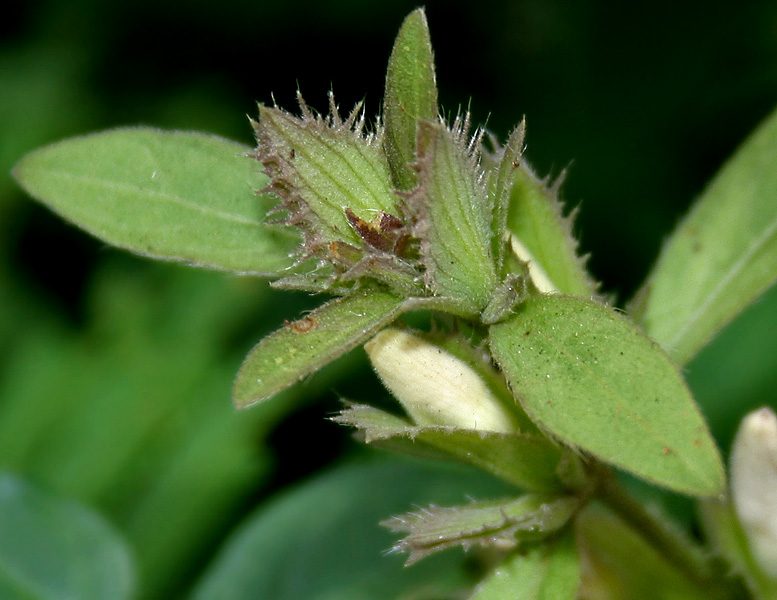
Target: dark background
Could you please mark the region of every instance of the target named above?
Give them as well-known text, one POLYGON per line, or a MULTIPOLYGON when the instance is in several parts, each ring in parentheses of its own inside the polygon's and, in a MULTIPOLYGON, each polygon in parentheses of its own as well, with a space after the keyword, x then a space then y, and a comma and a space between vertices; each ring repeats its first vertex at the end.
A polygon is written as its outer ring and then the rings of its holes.
MULTIPOLYGON (((674 224, 725 160, 777 103, 777 3, 770 0, 725 3, 660 1, 627 3, 581 0, 427 2, 442 107, 446 115, 467 108, 501 138, 525 115, 528 123, 527 156, 541 175, 568 172, 562 194, 569 207, 581 207, 575 227, 594 274, 622 305, 640 284, 674 224)), ((294 108, 297 87, 312 106, 324 111, 330 88, 344 111, 363 98, 369 114, 379 112, 386 65, 396 30, 416 3, 395 1, 370 4, 357 1, 269 3, 259 0, 182 1, 162 0, 50 0, 6 6, 0 22, 0 295, 3 312, 1 348, 11 360, 33 323, 52 320, 80 341, 94 327, 95 309, 89 298, 107 272, 152 282, 184 267, 158 268, 113 250, 64 223, 26 198, 9 177, 13 164, 29 149, 67 136, 123 125, 141 124, 211 132, 250 144, 253 136, 246 116, 256 115, 256 101, 294 108)), ((358 356, 352 375, 332 384, 305 388, 321 402, 300 402, 297 411, 278 419, 268 436, 277 460, 261 485, 249 486, 222 522, 203 538, 215 545, 253 504, 352 449, 348 433, 322 420, 338 408, 338 395, 367 400, 382 393, 358 356), (300 452, 302 438, 315 452, 300 452)), ((744 410, 774 400, 775 297, 761 301, 752 316, 690 366, 691 383, 725 449, 744 410)), ((314 301, 294 294, 287 300, 264 301, 221 340, 220 365, 234 373, 250 344, 314 301)), ((229 406, 229 382, 216 385, 207 402, 229 406)), ((207 274, 205 288, 235 284, 226 274, 207 274)), ((180 572, 208 562, 209 550, 202 548, 180 572)), ((186 327, 180 328, 178 344, 188 344, 186 327)), ((12 369, 0 368, 0 383, 12 369)))
MULTIPOLYGON (((564 195, 571 206, 582 206, 578 224, 584 250, 592 252, 591 267, 608 289, 627 297, 640 282, 667 232, 725 158, 772 108, 777 90, 777 5, 765 0, 736 3, 682 2, 623 3, 545 0, 501 1, 487 0, 475 3, 433 2, 426 5, 436 54, 442 108, 449 113, 467 107, 501 137, 526 114, 528 122, 528 156, 540 173, 556 175, 569 168, 564 195)), ((292 4, 231 0, 217 2, 47 2, 18 4, 0 25, 5 70, 35 70, 40 93, 51 97, 17 105, 11 123, 18 129, 42 129, 41 118, 53 121, 49 136, 132 123, 207 130, 250 143, 252 135, 245 116, 255 114, 254 103, 272 101, 293 109, 298 85, 311 105, 326 109, 326 92, 332 88, 344 110, 364 97, 370 112, 379 111, 385 66, 395 31, 415 3, 394 1, 367 6, 359 2, 296 2, 292 4)), ((37 259, 21 249, 27 265, 37 259)), ((2 95, 16 93, 4 85, 2 95)))

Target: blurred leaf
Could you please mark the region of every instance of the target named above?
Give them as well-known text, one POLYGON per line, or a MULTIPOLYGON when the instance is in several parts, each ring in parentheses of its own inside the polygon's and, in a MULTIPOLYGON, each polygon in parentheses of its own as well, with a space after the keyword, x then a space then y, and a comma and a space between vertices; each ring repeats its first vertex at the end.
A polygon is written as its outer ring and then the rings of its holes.
POLYGON ((267 196, 255 195, 254 190, 264 187, 266 179, 257 172, 259 167, 244 156, 249 148, 216 137, 190 132, 168 132, 145 128, 113 130, 67 140, 33 151, 16 166, 14 175, 27 192, 59 214, 102 240, 145 256, 168 259, 245 273, 277 274, 292 264, 289 254, 297 244, 293 232, 267 227, 263 217, 275 200, 267 196))
POLYGON ((705 496, 721 493, 725 484, 721 458, 702 416, 678 370, 661 349, 642 334, 635 326, 611 309, 577 298, 545 295, 532 297, 520 306, 512 319, 490 327, 490 343, 494 357, 504 371, 513 392, 533 419, 552 435, 603 460, 655 483, 686 494, 705 496))
POLYGON ((520 541, 542 538, 564 526, 579 506, 580 500, 572 497, 546 496, 528 494, 513 500, 483 501, 460 506, 442 507, 434 505, 395 517, 381 523, 395 532, 408 532, 406 536, 394 545, 393 551, 409 553, 406 564, 410 565, 436 552, 458 546, 466 550, 478 546, 502 549, 513 547, 520 541))
POLYGON ((340 467, 321 475, 261 508, 240 527, 195 589, 193 600, 252 600, 263 598, 279 600, 393 600, 401 598, 431 600, 446 597, 454 590, 471 585, 461 556, 454 553, 433 557, 419 565, 404 569, 399 555, 386 556, 385 551, 392 543, 392 535, 377 524, 379 520, 416 504, 437 501, 459 501, 467 494, 487 494, 504 493, 504 489, 468 470, 460 468, 443 469, 419 462, 375 460, 340 467))
POLYGON ((585 269, 585 259, 577 256, 578 244, 571 231, 574 214, 564 217, 562 202, 558 199, 561 180, 549 185, 547 180, 539 180, 527 163, 522 162, 519 168, 515 169, 510 198, 510 207, 507 219, 507 228, 517 239, 528 254, 518 258, 529 262, 536 272, 538 266, 555 288, 562 293, 589 298, 596 292, 596 286, 585 269))
POLYGON ((733 568, 733 572, 744 579, 756 599, 761 600, 777 600, 777 581, 768 577, 757 565, 749 549, 747 540, 731 504, 721 502, 717 500, 706 500, 699 505, 700 520, 706 537, 715 553, 725 558, 733 568))
POLYGON ((701 588, 691 582, 628 526, 609 512, 596 505, 589 505, 575 519, 578 544, 582 560, 582 582, 581 597, 587 600, 711 600, 713 591, 701 588))
POLYGON ((36 599, 45 600, 119 600, 132 598, 134 580, 133 565, 129 550, 120 536, 94 512, 71 500, 48 494, 36 489, 18 477, 5 473, 0 475, 0 597, 10 600, 36 599))
POLYGON ((438 117, 437 90, 432 46, 424 8, 418 8, 405 19, 395 40, 387 71, 383 119, 385 125, 384 148, 389 161, 395 186, 402 190, 409 190, 415 186, 418 177, 411 167, 416 157, 416 132, 419 121, 433 121, 438 117))
POLYGON ((764 405, 777 409, 777 397, 773 394, 777 386, 777 287, 773 287, 751 305, 696 355, 687 368, 687 380, 708 419, 713 434, 723 448, 728 448, 733 438, 735 429, 745 413, 764 405))
POLYGON ((560 491, 561 487, 556 471, 562 456, 562 449, 552 443, 545 437, 522 433, 508 434, 440 427, 415 427, 402 419, 366 405, 354 405, 342 412, 334 421, 356 427, 367 443, 407 453, 455 460, 473 465, 525 490, 545 493, 560 491))
POLYGON ((34 454, 40 451, 41 441, 47 439, 50 431, 66 418, 69 411, 76 409, 74 400, 83 385, 83 373, 89 373, 83 350, 64 331, 43 319, 27 327, 24 335, 13 345, 14 351, 4 362, 0 381, 0 468, 16 471, 27 472, 34 454))
POLYGON ((650 336, 660 343, 681 365, 687 362, 724 326, 777 280, 777 113, 773 113, 750 137, 724 166, 669 239, 635 303, 635 314, 650 336))
POLYGON ((475 145, 479 140, 467 141, 469 121, 457 119, 451 131, 441 122, 423 122, 419 124, 417 142, 419 185, 407 198, 408 209, 415 217, 414 235, 420 239, 420 249, 429 287, 437 295, 453 297, 465 302, 474 310, 479 311, 486 305, 497 283, 494 261, 491 251, 492 237, 492 209, 489 204, 475 145))
POLYGON ((211 411, 201 410, 190 422, 166 423, 169 429, 179 427, 180 431, 167 431, 164 439, 146 441, 154 445, 153 452, 136 449, 138 456, 129 474, 133 479, 116 479, 110 491, 113 508, 122 517, 121 524, 142 562, 143 590, 148 597, 167 598, 174 586, 188 586, 192 562, 210 554, 214 543, 231 523, 235 511, 241 509, 251 494, 272 475, 273 456, 267 448, 264 430, 270 428, 279 416, 261 410, 244 420, 234 413, 226 397, 218 395, 228 389, 229 373, 225 373, 222 384, 203 389, 203 396, 211 402, 211 411), (156 468, 149 473, 142 470, 141 459, 156 460, 156 468), (131 486, 141 482, 146 485, 141 494, 133 493, 131 486), (126 498, 116 498, 122 492, 128 493, 126 498))
MULTIPOLYGON (((96 273, 84 331, 73 331, 41 316, 29 322, 0 376, 0 466, 23 472, 58 492, 98 506, 127 537, 137 556, 139 599, 168 598, 187 576, 248 496, 266 480, 271 464, 264 440, 274 425, 307 397, 315 397, 317 390, 301 387, 248 413, 236 413, 229 400, 230 386, 243 349, 232 348, 238 335, 242 341, 250 327, 266 327, 279 317, 277 295, 255 279, 224 278, 216 273, 145 262, 135 271, 109 264, 96 273)), ((326 389, 353 368, 351 363, 341 361, 335 369, 326 369, 317 381, 326 389)), ((298 301, 286 294, 288 312, 298 301)), ((121 263, 135 260, 118 254, 121 263)))
POLYGON ((284 327, 263 339, 250 352, 243 363, 235 381, 233 396, 236 406, 243 408, 259 402, 292 385, 367 340, 381 328, 393 321, 401 312, 402 299, 388 293, 367 289, 329 302, 296 321, 287 323, 284 327))
POLYGON ((580 563, 574 537, 570 535, 563 535, 555 539, 543 541, 528 549, 522 549, 512 554, 492 571, 477 588, 471 600, 572 600, 579 598, 577 594, 580 583, 580 563))

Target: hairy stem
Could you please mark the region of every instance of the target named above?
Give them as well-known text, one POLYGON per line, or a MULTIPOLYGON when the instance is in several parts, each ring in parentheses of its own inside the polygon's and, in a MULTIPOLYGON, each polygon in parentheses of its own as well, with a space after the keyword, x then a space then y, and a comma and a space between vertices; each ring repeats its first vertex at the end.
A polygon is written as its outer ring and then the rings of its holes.
POLYGON ((596 494, 598 498, 613 510, 639 533, 657 550, 666 561, 680 571, 691 581, 700 586, 711 600, 730 600, 741 597, 733 583, 725 577, 725 571, 721 571, 699 546, 669 523, 650 511, 623 488, 611 472, 603 470, 596 494))

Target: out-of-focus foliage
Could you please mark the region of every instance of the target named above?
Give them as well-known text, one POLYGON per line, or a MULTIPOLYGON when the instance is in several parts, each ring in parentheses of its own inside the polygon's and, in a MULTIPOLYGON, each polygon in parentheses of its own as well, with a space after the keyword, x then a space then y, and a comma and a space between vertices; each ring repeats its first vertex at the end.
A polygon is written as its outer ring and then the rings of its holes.
POLYGON ((236 415, 229 401, 229 390, 240 355, 229 350, 228 343, 259 315, 274 313, 274 295, 243 279, 217 280, 215 274, 153 266, 137 274, 107 266, 96 275, 97 285, 90 295, 88 327, 80 333, 46 320, 28 324, 4 366, 0 392, 0 466, 28 477, 60 493, 80 499, 102 510, 123 531, 138 557, 141 583, 149 597, 163 597, 168 586, 178 583, 190 563, 233 517, 232 513, 267 477, 269 464, 264 442, 272 427, 290 407, 271 402, 245 416, 236 415))
POLYGON ((415 463, 399 456, 384 460, 347 464, 321 474, 317 478, 257 510, 227 544, 196 588, 193 600, 251 600, 261 598, 288 600, 307 598, 339 600, 391 600, 403 598, 423 600, 446 597, 453 591, 471 586, 479 575, 476 561, 457 553, 446 553, 408 569, 402 569, 403 556, 384 556, 395 537, 377 523, 387 515, 401 512, 412 502, 460 502, 465 495, 478 497, 509 492, 509 488, 485 477, 481 472, 450 464, 441 469, 439 463, 415 463))
POLYGON ((98 515, 73 501, 44 493, 27 484, 17 476, 0 473, 0 598, 36 598, 42 600, 54 600, 62 598, 77 598, 85 600, 127 600, 132 597, 134 582, 134 566, 129 550, 120 538, 98 515))
POLYGON ((685 364, 724 326, 774 284, 777 274, 774 268, 777 263, 777 182, 775 175, 777 164, 777 116, 772 115, 763 122, 719 172, 668 241, 638 297, 635 318, 653 339, 663 346, 679 364, 685 364))

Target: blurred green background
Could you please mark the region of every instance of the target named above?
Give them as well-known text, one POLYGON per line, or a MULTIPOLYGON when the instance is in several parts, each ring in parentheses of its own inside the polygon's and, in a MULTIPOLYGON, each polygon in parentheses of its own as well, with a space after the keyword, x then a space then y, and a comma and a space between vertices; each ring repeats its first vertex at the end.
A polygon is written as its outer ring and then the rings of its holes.
MULTIPOLYGON (((311 2, 124 0, 45 0, 11 3, 0 22, 0 466, 52 492, 81 502, 103 516, 128 542, 138 567, 137 598, 184 598, 249 511, 319 469, 360 453, 349 433, 324 420, 339 408, 338 397, 366 400, 384 397, 359 351, 267 405, 237 414, 230 407, 230 384, 244 354, 262 335, 316 302, 304 295, 271 293, 264 282, 144 261, 105 247, 28 200, 13 182, 9 170, 26 151, 63 137, 121 125, 142 124, 212 132, 249 144, 256 100, 293 108, 298 85, 310 105, 326 110, 326 92, 331 88, 344 111, 363 98, 370 114, 379 111, 385 67, 395 32, 415 2, 311 2)), ((622 305, 635 291, 676 221, 726 158, 777 103, 777 4, 772 1, 619 3, 577 0, 427 2, 443 110, 452 114, 465 107, 501 138, 526 114, 528 126, 527 156, 541 174, 567 173, 563 196, 570 207, 580 206, 576 229, 595 275, 622 305)), ((687 368, 689 380, 725 450, 742 413, 763 404, 777 404, 777 293, 771 292, 733 324, 687 368)))

